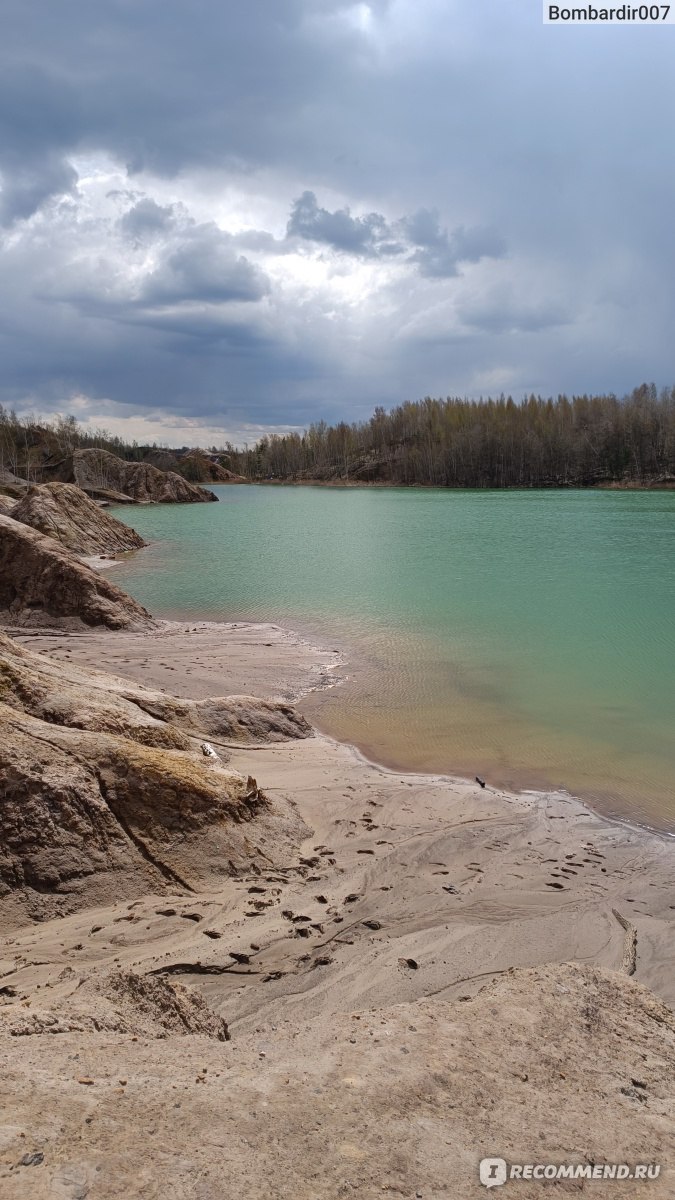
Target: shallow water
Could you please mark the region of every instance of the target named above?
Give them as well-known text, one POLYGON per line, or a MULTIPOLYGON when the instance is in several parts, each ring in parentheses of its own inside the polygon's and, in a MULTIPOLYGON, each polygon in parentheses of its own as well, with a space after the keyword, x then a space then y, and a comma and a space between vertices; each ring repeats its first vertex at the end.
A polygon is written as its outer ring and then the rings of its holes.
POLYGON ((371 757, 397 767, 482 775, 499 785, 561 787, 602 804, 604 810, 675 829, 675 492, 560 491, 470 491, 221 486, 218 505, 122 507, 113 511, 154 544, 116 569, 113 577, 158 616, 272 620, 348 649, 347 683, 304 700, 303 709, 325 730, 360 747, 371 757))

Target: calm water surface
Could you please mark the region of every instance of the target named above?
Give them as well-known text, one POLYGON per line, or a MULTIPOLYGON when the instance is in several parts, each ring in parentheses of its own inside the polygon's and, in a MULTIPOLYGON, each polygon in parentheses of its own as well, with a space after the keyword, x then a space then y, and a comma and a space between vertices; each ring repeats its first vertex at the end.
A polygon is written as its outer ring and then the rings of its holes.
POLYGON ((517 492, 221 486, 218 505, 125 507, 114 511, 154 544, 116 570, 114 578, 158 616, 271 620, 318 636, 323 644, 348 648, 348 680, 343 686, 305 699, 302 709, 330 734, 359 745, 370 757, 400 768, 480 774, 499 785, 559 787, 601 803, 606 810, 675 829, 675 492, 517 492))

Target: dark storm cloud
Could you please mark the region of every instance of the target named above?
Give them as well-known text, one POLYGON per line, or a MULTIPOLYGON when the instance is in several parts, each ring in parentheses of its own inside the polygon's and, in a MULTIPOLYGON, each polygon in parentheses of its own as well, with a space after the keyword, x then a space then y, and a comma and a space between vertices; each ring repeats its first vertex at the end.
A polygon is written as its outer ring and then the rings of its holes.
POLYGON ((384 216, 377 213, 370 213, 362 217, 353 217, 348 207, 332 212, 318 205, 315 194, 308 189, 293 203, 291 215, 287 225, 287 235, 300 237, 315 242, 327 244, 337 250, 357 255, 376 256, 383 253, 399 253, 404 249, 391 241, 392 236, 384 216))
POLYGON ((175 211, 172 205, 161 206, 149 197, 142 197, 119 219, 118 225, 121 232, 135 242, 142 242, 149 239, 153 239, 169 231, 175 225, 175 211))
POLYGON ((57 77, 49 68, 38 67, 31 63, 15 61, 10 51, 11 39, 0 52, 0 206, 0 223, 7 225, 32 215, 49 197, 73 192, 78 176, 64 156, 78 138, 81 128, 81 106, 76 90, 67 82, 57 77))
POLYGON ((393 258, 407 254, 405 262, 418 264, 421 275, 432 278, 449 278, 459 275, 460 263, 477 262, 482 258, 500 258, 506 253, 505 241, 492 230, 459 228, 450 235, 441 225, 438 212, 420 209, 414 214, 390 224, 382 214, 375 212, 353 217, 349 207, 332 211, 320 206, 314 193, 306 190, 293 204, 287 227, 287 238, 299 237, 308 241, 326 245, 337 251, 362 257, 393 258))
POLYGON ((401 225, 405 235, 416 249, 411 260, 418 263, 422 274, 432 278, 450 278, 457 275, 462 262, 478 262, 483 258, 500 258, 506 253, 505 241, 493 230, 476 228, 467 230, 461 226, 450 235, 441 225, 438 212, 420 208, 413 216, 402 220, 401 225))
POLYGON ((57 6, 50 0, 8 0, 3 6, 3 38, 0 44, 0 103, 4 118, 0 132, 0 156, 12 169, 23 155, 34 165, 45 151, 62 160, 68 153, 104 148, 120 157, 132 175, 148 170, 169 176, 191 166, 222 167, 236 171, 275 161, 285 163, 289 152, 299 159, 306 132, 297 126, 297 111, 315 87, 322 92, 350 73, 349 60, 340 55, 354 40, 334 27, 332 42, 321 37, 322 26, 350 4, 303 0, 252 0, 246 4, 215 4, 210 0, 105 0, 69 0, 57 6))
POLYGON ((0 344, 3 398, 33 406, 66 405, 70 393, 208 417, 235 411, 261 424, 299 424, 315 415, 364 415, 371 404, 434 392, 625 389, 644 377, 670 382, 672 367, 675 169, 669 150, 674 92, 671 29, 544 29, 539 11, 511 0, 379 0, 249 0, 245 3, 173 0, 4 0, 0 52, 0 344), (109 170, 108 197, 90 181, 109 170))
POLYGON ((42 156, 31 160, 26 154, 5 156, 0 195, 0 224, 10 226, 16 221, 30 216, 53 196, 74 193, 77 182, 77 173, 67 162, 57 156, 47 153, 42 156))
POLYGON ((195 230, 192 236, 184 239, 146 279, 141 292, 141 300, 150 304, 161 304, 189 300, 201 300, 206 302, 257 301, 269 292, 269 284, 264 272, 244 257, 234 255, 229 239, 215 227, 195 230))

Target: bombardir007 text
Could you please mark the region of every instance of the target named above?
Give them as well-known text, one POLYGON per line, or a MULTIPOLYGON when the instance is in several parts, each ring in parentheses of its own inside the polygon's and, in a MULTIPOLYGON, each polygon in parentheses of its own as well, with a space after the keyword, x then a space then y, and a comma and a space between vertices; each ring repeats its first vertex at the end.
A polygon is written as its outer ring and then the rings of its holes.
POLYGON ((675 6, 670 4, 643 4, 637 6, 626 4, 614 7, 597 7, 593 5, 570 7, 550 3, 544 0, 543 7, 543 20, 545 24, 554 25, 585 24, 619 24, 623 25, 636 24, 664 24, 675 25, 675 6))

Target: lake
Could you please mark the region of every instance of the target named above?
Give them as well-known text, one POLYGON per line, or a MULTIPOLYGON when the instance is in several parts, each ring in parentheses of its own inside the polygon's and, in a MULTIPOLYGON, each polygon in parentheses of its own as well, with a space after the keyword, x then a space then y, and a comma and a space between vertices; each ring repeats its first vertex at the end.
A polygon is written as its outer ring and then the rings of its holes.
POLYGON ((300 707, 322 730, 360 747, 369 757, 397 768, 484 776, 491 785, 566 789, 615 814, 675 830, 675 492, 571 491, 466 491, 237 485, 214 487, 220 504, 118 507, 113 514, 132 525, 153 545, 116 568, 112 577, 158 616, 218 620, 266 620, 297 629, 325 645, 345 648, 347 681, 340 686, 305 698, 300 707))

